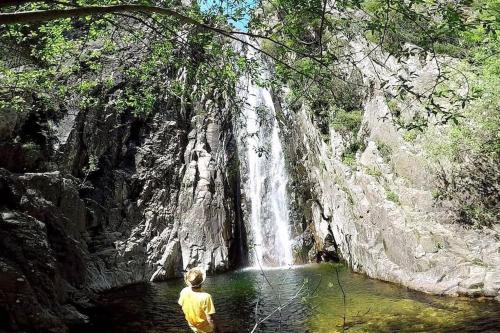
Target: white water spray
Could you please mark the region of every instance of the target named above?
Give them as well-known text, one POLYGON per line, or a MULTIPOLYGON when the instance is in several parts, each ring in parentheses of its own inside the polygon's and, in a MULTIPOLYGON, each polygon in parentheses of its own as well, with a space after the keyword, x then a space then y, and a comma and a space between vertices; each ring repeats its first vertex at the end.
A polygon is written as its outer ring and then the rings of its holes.
POLYGON ((290 227, 288 203, 286 188, 288 181, 282 147, 279 135, 279 130, 273 102, 269 91, 247 80, 241 84, 240 94, 246 102, 242 115, 242 133, 239 144, 243 145, 247 163, 248 178, 246 182, 246 191, 250 206, 250 219, 253 257, 252 265, 267 267, 293 265, 292 244, 290 238, 290 227))

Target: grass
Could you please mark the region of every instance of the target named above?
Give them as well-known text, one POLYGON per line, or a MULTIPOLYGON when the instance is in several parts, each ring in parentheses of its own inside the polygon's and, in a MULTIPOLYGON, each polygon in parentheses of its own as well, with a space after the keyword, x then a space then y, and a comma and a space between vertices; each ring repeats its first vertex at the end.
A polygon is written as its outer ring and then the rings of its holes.
POLYGON ((393 202, 398 205, 402 204, 401 203, 399 197, 394 191, 390 190, 386 190, 386 199, 393 202))
POLYGON ((412 129, 408 131, 406 131, 403 135, 403 139, 407 142, 413 142, 417 139, 418 135, 418 131, 416 129, 412 129))
POLYGON ((344 152, 341 157, 342 161, 345 165, 351 166, 355 166, 356 165, 356 161, 355 152, 344 152))
POLYGON ((367 174, 373 176, 377 178, 380 178, 382 176, 382 172, 378 169, 374 167, 370 168, 367 168, 367 174))
POLYGON ((386 144, 381 142, 377 142, 377 148, 385 163, 389 163, 390 161, 390 157, 392 153, 392 149, 386 144))

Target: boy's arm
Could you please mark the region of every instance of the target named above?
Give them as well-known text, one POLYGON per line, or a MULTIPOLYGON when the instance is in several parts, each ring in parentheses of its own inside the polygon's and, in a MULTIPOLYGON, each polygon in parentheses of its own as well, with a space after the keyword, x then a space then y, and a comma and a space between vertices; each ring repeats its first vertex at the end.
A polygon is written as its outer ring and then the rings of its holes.
POLYGON ((213 331, 216 332, 217 330, 214 319, 215 309, 212 298, 209 294, 207 300, 206 298, 205 308, 205 312, 207 319, 208 322, 213 331))
POLYGON ((215 333, 217 330, 215 323, 214 316, 214 314, 207 314, 207 316, 206 314, 207 320, 210 326, 215 333))
POLYGON ((182 307, 184 300, 184 291, 183 289, 180 293, 180 295, 178 301, 178 305, 180 305, 182 307))

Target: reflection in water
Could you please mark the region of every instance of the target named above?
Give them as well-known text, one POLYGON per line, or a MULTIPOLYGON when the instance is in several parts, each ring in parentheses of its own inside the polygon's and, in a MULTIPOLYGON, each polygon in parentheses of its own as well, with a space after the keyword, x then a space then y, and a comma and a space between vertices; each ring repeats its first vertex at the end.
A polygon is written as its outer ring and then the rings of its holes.
MULTIPOLYGON (((332 265, 310 265, 294 269, 270 270, 265 272, 265 278, 259 270, 248 270, 220 275, 207 278, 205 289, 213 295, 217 313, 217 318, 222 327, 222 332, 250 332, 255 322, 269 314, 280 304, 285 304, 306 282, 304 293, 285 308, 260 325, 258 332, 270 332, 297 333, 312 332, 323 333, 342 332, 341 328, 343 308, 341 295, 332 265)), ((347 295, 346 322, 350 332, 499 332, 500 322, 500 304, 494 302, 432 296, 416 292, 391 284, 369 279, 362 275, 352 273, 340 266, 340 278, 347 295)), ((171 333, 190 332, 177 303, 178 294, 183 286, 182 279, 155 284, 139 284, 112 291, 101 295, 101 303, 92 315, 94 327, 84 329, 99 332, 140 332, 149 333, 156 332, 171 333)))

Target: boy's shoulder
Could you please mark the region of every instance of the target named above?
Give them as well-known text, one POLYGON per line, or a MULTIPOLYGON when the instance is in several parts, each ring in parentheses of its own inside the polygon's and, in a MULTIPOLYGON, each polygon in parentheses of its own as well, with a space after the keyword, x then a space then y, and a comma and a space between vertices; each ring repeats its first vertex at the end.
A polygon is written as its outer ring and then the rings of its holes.
POLYGON ((204 297, 209 298, 211 298, 211 295, 209 293, 205 292, 200 292, 202 293, 204 297))
POLYGON ((202 297, 204 301, 211 301, 212 299, 212 298, 211 294, 210 294, 206 292, 201 293, 204 295, 202 297))
MULTIPOLYGON (((200 298, 206 299, 211 298, 211 295, 209 293, 202 291, 197 291, 196 294, 200 298)), ((185 294, 192 293, 196 293, 190 288, 192 287, 186 287, 182 289, 180 293, 181 296, 185 294)))

